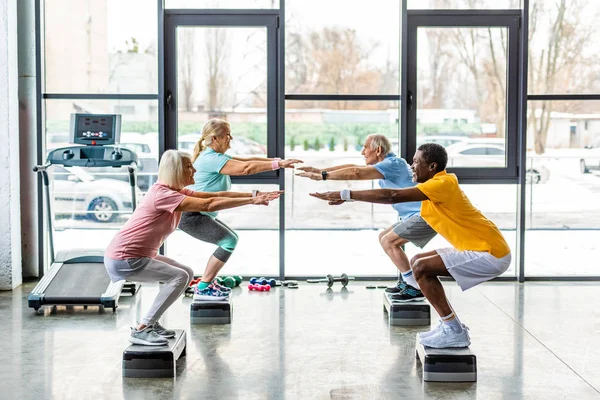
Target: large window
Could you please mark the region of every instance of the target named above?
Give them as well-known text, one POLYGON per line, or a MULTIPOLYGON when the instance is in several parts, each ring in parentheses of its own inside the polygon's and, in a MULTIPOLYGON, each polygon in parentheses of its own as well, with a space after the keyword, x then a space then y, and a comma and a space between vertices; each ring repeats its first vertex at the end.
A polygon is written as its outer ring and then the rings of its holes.
MULTIPOLYGON (((407 0, 407 10, 402 10, 402 0, 375 0, 368 4, 334 0, 165 0, 166 14, 181 18, 172 43, 159 36, 156 0, 105 1, 49 0, 42 1, 43 33, 43 153, 67 145, 70 112, 119 113, 123 118, 121 145, 138 153, 138 189, 141 195, 156 181, 163 100, 158 98, 160 81, 176 88, 177 136, 160 138, 161 143, 191 152, 204 122, 211 117, 227 117, 233 129, 232 153, 244 156, 284 155, 317 167, 347 164, 364 165, 361 147, 368 133, 383 133, 391 139, 394 152, 406 150, 410 131, 402 131, 403 113, 411 99, 401 99, 403 18, 444 10, 490 11, 485 18, 504 14, 518 19, 521 7, 528 6, 528 57, 527 96, 527 131, 525 165, 518 166, 525 177, 523 204, 525 225, 517 224, 518 184, 488 184, 497 171, 517 165, 509 156, 515 148, 507 138, 518 130, 503 104, 518 104, 506 97, 511 71, 507 49, 515 30, 504 25, 419 25, 416 59, 416 129, 410 147, 433 141, 448 147, 451 167, 478 169, 482 172, 462 188, 475 205, 500 228, 514 252, 521 245, 525 255, 524 266, 517 266, 517 256, 504 276, 513 277, 524 267, 527 277, 600 276, 593 262, 600 233, 600 145, 600 70, 595 43, 600 39, 599 9, 593 0, 407 0), (159 77, 159 53, 172 54, 173 64, 159 77), (191 12, 202 19, 199 24, 185 22, 191 12), (269 24, 250 24, 254 18, 268 18, 269 24)), ((314 191, 378 188, 377 181, 311 181, 287 170, 279 177, 270 171, 259 184, 234 185, 233 191, 275 190, 285 182, 285 209, 276 202, 267 207, 248 207, 222 212, 220 218, 239 232, 240 242, 228 265, 231 273, 246 275, 279 275, 282 265, 287 276, 301 276, 346 273, 358 276, 395 276, 396 271, 378 243, 378 232, 396 221, 397 215, 391 206, 356 203, 332 207, 307 195, 314 191)), ((103 247, 131 214, 124 169, 58 169, 51 175, 58 250, 69 248, 76 237, 103 247)), ((167 244, 167 253, 201 271, 214 248, 177 230, 167 244)), ((425 250, 449 245, 438 235, 425 250)), ((421 250, 411 245, 406 246, 409 257, 421 250)))

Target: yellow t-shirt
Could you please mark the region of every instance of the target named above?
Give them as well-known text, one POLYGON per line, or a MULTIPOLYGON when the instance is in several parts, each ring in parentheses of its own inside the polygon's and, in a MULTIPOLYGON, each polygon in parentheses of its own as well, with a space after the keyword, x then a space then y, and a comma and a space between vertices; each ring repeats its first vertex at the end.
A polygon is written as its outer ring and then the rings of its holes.
POLYGON ((421 216, 429 225, 459 251, 467 250, 488 252, 496 258, 501 258, 510 253, 510 249, 502 234, 494 223, 488 219, 476 208, 472 204, 460 188, 455 174, 448 174, 443 170, 426 182, 418 184, 417 188, 427 196, 429 200, 422 201, 421 210, 421 216))

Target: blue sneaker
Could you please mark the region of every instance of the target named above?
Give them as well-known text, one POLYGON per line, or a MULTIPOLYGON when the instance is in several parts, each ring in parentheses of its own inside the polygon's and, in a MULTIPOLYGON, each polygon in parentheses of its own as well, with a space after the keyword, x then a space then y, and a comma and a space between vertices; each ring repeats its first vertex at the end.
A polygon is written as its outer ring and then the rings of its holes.
POLYGON ((193 299, 195 301, 222 301, 227 299, 229 295, 220 291, 212 284, 200 291, 196 286, 193 299))
POLYGON ((407 285, 404 281, 401 280, 397 282, 398 283, 394 286, 388 287, 385 289, 385 292, 395 294, 403 292, 406 289, 407 285))
POLYGON ((216 278, 214 281, 213 279, 212 285, 218 290, 225 294, 229 295, 232 289, 221 285, 217 283, 216 278))
POLYGON ((421 290, 415 288, 410 285, 406 284, 405 290, 397 294, 391 296, 391 300, 401 302, 403 303, 417 301, 421 301, 425 300, 425 297, 421 290))

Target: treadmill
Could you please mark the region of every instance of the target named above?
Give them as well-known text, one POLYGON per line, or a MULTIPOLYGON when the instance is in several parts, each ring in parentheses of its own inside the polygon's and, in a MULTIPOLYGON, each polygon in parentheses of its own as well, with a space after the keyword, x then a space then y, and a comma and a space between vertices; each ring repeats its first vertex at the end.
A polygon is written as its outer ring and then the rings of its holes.
MULTIPOLYGON (((70 143, 79 145, 54 149, 49 153, 45 165, 33 166, 33 171, 41 174, 45 188, 45 200, 47 207, 47 222, 49 237, 50 268, 30 294, 28 298, 28 305, 36 311, 43 305, 97 305, 110 308, 115 312, 118 305, 118 301, 126 281, 112 282, 104 266, 104 249, 87 249, 62 251, 55 255, 53 237, 54 233, 48 172, 52 165, 68 167, 78 166, 87 168, 102 167, 120 167, 127 166, 130 184, 133 210, 136 206, 136 193, 135 170, 138 158, 134 151, 114 145, 120 141, 121 116, 116 114, 72 114, 70 122, 70 143)), ((139 286, 129 283, 124 288, 134 294, 139 286)))

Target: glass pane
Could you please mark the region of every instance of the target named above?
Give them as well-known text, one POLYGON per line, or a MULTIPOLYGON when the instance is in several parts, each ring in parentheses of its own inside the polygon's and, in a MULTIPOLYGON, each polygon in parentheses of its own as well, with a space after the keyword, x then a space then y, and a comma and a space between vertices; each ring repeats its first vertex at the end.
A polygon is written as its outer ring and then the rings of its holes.
POLYGON ((153 0, 129 0, 125 2, 117 0, 95 1, 65 0, 45 0, 44 17, 45 92, 54 93, 93 93, 154 94, 158 92, 157 63, 157 3, 153 0))
POLYGON ((530 276, 565 275, 600 275, 597 263, 589 261, 595 259, 600 241, 600 146, 600 101, 529 101, 528 106, 528 168, 531 178, 527 190, 526 274, 530 276), (557 243, 552 252, 548 252, 548 243, 557 243), (538 177, 543 184, 536 184, 538 177))
POLYGON ((511 9, 520 8, 520 0, 408 0, 407 8, 410 9, 511 9))
POLYGON ((194 9, 278 9, 279 7, 280 0, 166 0, 165 4, 165 8, 170 8, 185 9, 189 8, 194 9))
MULTIPOLYGON (((219 220, 225 223, 238 234, 239 238, 238 244, 220 275, 226 276, 233 275, 255 275, 269 277, 279 276, 279 199, 266 206, 257 206, 251 205, 228 210, 220 211, 218 215, 219 220)), ((168 256, 192 267, 197 274, 202 274, 208 260, 217 247, 215 245, 197 240, 181 230, 177 230, 169 237, 166 247, 168 256)), ((254 189, 261 191, 272 191, 279 190, 278 185, 249 185, 234 184, 230 190, 240 192, 250 192, 254 189)))
POLYGON ((286 0, 286 50, 285 58, 286 80, 286 93, 335 94, 399 94, 400 2, 395 0, 376 0, 368 3, 339 0, 286 0))
POLYGON ((528 90, 529 94, 588 93, 600 93, 600 84, 598 77, 600 70, 597 55, 597 44, 600 37, 600 29, 597 22, 600 17, 600 9, 597 2, 589 0, 550 2, 543 0, 530 0, 529 38, 529 67, 528 90))
POLYGON ((507 63, 507 28, 500 27, 480 28, 442 28, 420 27, 418 31, 417 70, 417 145, 429 142, 441 144, 447 148, 449 158, 448 167, 495 167, 502 168, 506 167, 506 85, 507 63))
MULTIPOLYGON (((73 248, 73 243, 93 243, 93 248, 106 248, 116 231, 127 221, 132 211, 131 192, 126 168, 107 168, 80 167, 65 168, 61 166, 52 166, 49 171, 52 206, 54 215, 56 252, 73 248)), ((149 186, 156 181, 158 157, 158 130, 157 101, 131 101, 45 100, 45 140, 46 155, 50 150, 73 145, 68 143, 70 114, 75 112, 102 113, 115 113, 117 107, 129 107, 135 111, 131 114, 122 114, 122 132, 121 145, 136 152, 139 160, 137 175, 137 197, 139 201, 149 186)))
POLYGON ((177 27, 178 101, 178 147, 191 153, 196 143, 200 138, 203 124, 211 118, 219 118, 227 120, 231 125, 233 139, 228 154, 266 156, 267 128, 266 104, 267 100, 266 78, 267 62, 266 27, 251 28, 235 27, 220 28, 208 27, 177 27))
MULTIPOLYGON (((354 275, 380 275, 395 276, 378 244, 376 229, 385 228, 397 219, 397 213, 389 206, 356 202, 333 208, 326 203, 309 196, 311 192, 345 189, 360 190, 378 188, 377 181, 315 181, 296 176, 293 171, 286 171, 286 275, 298 276, 348 273, 354 275), (311 246, 311 257, 318 259, 318 263, 306 263, 306 243, 330 243, 326 246, 311 246), (323 265, 328 265, 328 272, 323 272, 323 265)), ((392 151, 398 152, 398 102, 312 102, 286 101, 286 158, 296 158, 304 161, 304 165, 322 168, 346 164, 365 165, 365 158, 360 154, 367 134, 378 133, 386 135, 392 143, 392 151)))
MULTIPOLYGON (((130 113, 121 113, 122 121, 121 146, 136 152, 138 159, 136 178, 137 185, 142 195, 156 181, 158 169, 158 123, 157 102, 144 100, 45 100, 45 142, 46 154, 54 149, 73 145, 68 143, 70 118, 70 113, 118 113, 126 108, 130 113)), ((75 168, 68 175, 62 174, 61 187, 68 186, 68 193, 80 193, 76 196, 56 195, 54 208, 57 228, 64 229, 69 228, 102 229, 119 227, 125 222, 131 206, 130 193, 126 168, 100 167, 75 168), (107 215, 98 218, 88 211, 94 208, 97 198, 107 198, 103 205, 107 215), (95 193, 94 197, 89 193, 95 193), (115 198, 118 193, 122 194, 115 198)), ((55 176, 54 181, 58 182, 55 176)))

